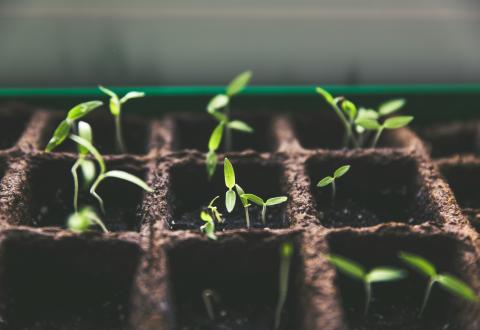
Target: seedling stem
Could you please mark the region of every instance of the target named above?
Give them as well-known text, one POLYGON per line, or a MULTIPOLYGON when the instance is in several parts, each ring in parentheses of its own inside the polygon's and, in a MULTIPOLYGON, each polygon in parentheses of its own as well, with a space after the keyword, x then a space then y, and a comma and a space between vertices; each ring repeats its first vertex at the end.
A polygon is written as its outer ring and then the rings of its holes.
POLYGON ((325 177, 322 179, 317 183, 317 187, 321 188, 326 186, 331 185, 332 189, 332 200, 331 202, 333 207, 335 205, 336 189, 336 180, 346 174, 350 169, 350 165, 343 165, 335 170, 333 176, 329 176, 325 177))
POLYGON ((278 329, 280 327, 282 311, 286 301, 288 293, 289 276, 291 263, 291 259, 293 254, 293 243, 289 242, 281 244, 280 251, 280 258, 279 281, 279 296, 276 308, 274 329, 278 329))
POLYGON ((266 225, 266 212, 267 206, 272 206, 276 205, 281 204, 287 201, 289 199, 285 196, 282 196, 270 198, 265 201, 261 198, 256 195, 252 194, 242 194, 241 197, 247 200, 249 200, 258 205, 262 207, 261 216, 262 221, 263 225, 266 225))
POLYGON ((205 289, 202 293, 202 297, 207 313, 207 314, 211 320, 215 320, 215 316, 214 312, 213 303, 214 301, 218 303, 220 299, 219 295, 213 290, 211 289, 205 289))

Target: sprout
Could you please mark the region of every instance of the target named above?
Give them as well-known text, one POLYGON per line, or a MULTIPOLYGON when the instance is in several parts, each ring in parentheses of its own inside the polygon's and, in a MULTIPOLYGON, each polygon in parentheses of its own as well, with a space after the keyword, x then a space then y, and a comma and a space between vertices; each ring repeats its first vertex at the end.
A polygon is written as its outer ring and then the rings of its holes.
POLYGON ((331 184, 332 188, 332 204, 333 206, 335 202, 336 190, 336 180, 346 174, 350 169, 350 165, 343 165, 335 170, 335 171, 332 178, 332 176, 328 176, 322 179, 317 183, 317 187, 325 187, 331 184))
POLYGON ((68 219, 67 224, 68 228, 74 232, 78 233, 82 233, 89 230, 93 225, 98 225, 105 233, 109 232, 105 226, 93 209, 89 207, 84 207, 79 211, 75 211, 68 219))
POLYGON ((280 250, 280 257, 279 280, 279 295, 276 308, 274 329, 278 329, 280 327, 281 319, 281 314, 285 303, 287 298, 288 290, 289 276, 290 270, 291 260, 293 253, 294 247, 292 242, 286 242, 281 245, 280 250))
POLYGON ((115 129, 116 143, 118 151, 122 153, 126 152, 125 144, 123 138, 121 119, 121 113, 122 105, 131 99, 144 97, 146 93, 142 92, 133 91, 129 92, 121 98, 117 97, 119 96, 111 90, 102 86, 99 86, 99 89, 104 93, 110 96, 109 108, 111 113, 114 117, 115 121, 115 129))
POLYGON ((407 273, 403 270, 390 267, 378 267, 373 269, 367 273, 363 267, 357 263, 342 256, 331 254, 328 258, 331 263, 341 272, 353 279, 363 282, 365 288, 366 296, 364 311, 365 317, 368 313, 371 297, 371 284, 378 282, 390 282, 400 280, 406 277, 407 273))
POLYGON ((377 131, 371 145, 372 148, 375 148, 383 131, 386 129, 390 130, 400 128, 408 125, 414 118, 413 116, 396 116, 398 117, 393 117, 386 119, 381 125, 377 119, 371 119, 367 118, 361 119, 356 121, 356 124, 362 127, 367 130, 377 131))
POLYGON ((253 194, 243 194, 241 197, 251 201, 256 204, 262 207, 261 217, 262 221, 263 224, 266 225, 266 212, 267 206, 272 206, 280 204, 285 202, 289 199, 285 196, 282 196, 270 198, 265 201, 261 198, 253 194))
POLYGON ((245 212, 246 227, 249 228, 250 228, 250 220, 248 208, 249 208, 251 204, 249 203, 247 198, 243 197, 243 196, 245 193, 243 189, 237 183, 235 186, 237 194, 239 197, 245 212))
POLYGON ((232 165, 228 158, 225 158, 224 163, 224 174, 225 184, 228 189, 226 193, 225 200, 225 205, 228 212, 231 213, 235 206, 236 202, 236 195, 233 189, 235 186, 235 173, 232 165))
POLYGON ((202 291, 202 299, 204 303, 207 313, 207 314, 211 320, 215 320, 215 316, 213 307, 213 303, 214 301, 218 303, 220 301, 220 297, 217 292, 211 289, 206 289, 202 291))
POLYGON ((474 302, 478 302, 479 298, 471 288, 465 283, 452 275, 446 273, 438 274, 434 265, 426 259, 418 255, 405 252, 400 252, 399 256, 401 260, 409 266, 429 279, 419 314, 419 317, 421 317, 428 301, 433 286, 436 282, 442 287, 448 291, 466 300, 474 302))
POLYGON ((213 240, 217 240, 217 238, 215 234, 215 225, 214 221, 212 217, 209 213, 205 211, 201 211, 200 218, 206 223, 200 227, 201 231, 209 238, 213 240))
POLYGON ((213 219, 214 219, 218 222, 221 223, 223 222, 222 215, 218 210, 218 206, 214 206, 215 201, 220 197, 218 196, 216 196, 216 197, 212 199, 207 207, 211 214, 213 219))
POLYGON ((217 163, 216 152, 220 145, 223 136, 223 132, 225 129, 225 149, 227 152, 231 150, 233 143, 231 130, 235 130, 248 133, 254 132, 253 130, 249 125, 242 121, 238 120, 231 120, 230 111, 230 101, 232 97, 239 94, 248 84, 252 75, 252 71, 245 71, 234 78, 226 88, 226 94, 218 94, 211 99, 207 106, 207 111, 214 119, 218 121, 218 124, 213 131, 210 137, 208 147, 209 150, 206 157, 207 172, 210 178, 215 172, 217 163), (225 109, 222 113, 221 109, 225 109))

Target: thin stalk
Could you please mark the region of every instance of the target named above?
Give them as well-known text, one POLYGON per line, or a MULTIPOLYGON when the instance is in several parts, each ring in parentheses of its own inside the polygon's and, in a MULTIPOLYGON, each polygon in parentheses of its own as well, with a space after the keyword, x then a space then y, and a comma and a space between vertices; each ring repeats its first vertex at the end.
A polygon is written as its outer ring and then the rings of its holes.
POLYGON ((430 279, 428 284, 427 287, 424 298, 422 304, 420 312, 418 316, 419 318, 421 317, 423 313, 429 298, 433 285, 435 282, 434 280, 430 279))
POLYGON ((291 256, 286 257, 284 256, 281 260, 279 278, 279 299, 277 303, 275 315, 275 322, 274 329, 278 329, 280 327, 281 319, 281 314, 285 303, 287 298, 288 290, 288 284, 290 268, 291 260, 291 256))
POLYGON ((336 189, 336 185, 335 180, 333 180, 331 185, 332 187, 332 203, 331 201, 332 207, 335 205, 336 189))
POLYGON ((250 228, 250 221, 248 207, 249 206, 245 207, 244 206, 245 214, 246 224, 247 228, 250 228))
POLYGON ((218 296, 213 290, 207 289, 202 292, 202 298, 208 315, 211 320, 215 320, 215 316, 213 306, 213 300, 217 300, 218 302, 218 296))
POLYGON ((365 281, 365 287, 366 297, 364 311, 364 316, 367 316, 369 309, 371 298, 371 283, 367 281, 365 281))
POLYGON ((263 225, 266 225, 266 204, 263 204, 262 208, 261 217, 262 217, 262 221, 263 225))
POLYGON ((77 159, 77 160, 74 164, 71 169, 71 173, 73 178, 74 184, 74 191, 73 204, 75 212, 78 213, 78 202, 79 186, 77 170, 83 160, 83 156, 77 159))
POLYGON ((344 147, 348 148, 350 140, 351 140, 353 147, 356 148, 358 147, 357 141, 352 133, 352 128, 349 122, 345 117, 341 110, 340 110, 336 104, 332 104, 334 110, 337 114, 341 121, 345 129, 345 134, 343 143, 344 147))
POLYGON ((103 173, 99 175, 96 180, 93 184, 90 190, 90 194, 94 196, 97 200, 99 203, 102 213, 105 214, 104 204, 103 200, 96 192, 96 190, 98 186, 104 178, 103 173))
POLYGON ((231 151, 233 147, 232 132, 228 125, 228 124, 230 121, 230 107, 228 104, 225 108, 226 123, 228 123, 225 126, 225 150, 226 152, 230 152, 231 151))
POLYGON ((378 129, 373 140, 371 147, 374 148, 375 148, 383 131, 383 128, 379 128, 381 129, 378 129))
POLYGON ((94 221, 97 225, 101 227, 101 228, 104 233, 108 233, 109 232, 103 222, 98 218, 94 216, 92 216, 90 217, 92 221, 94 221))
POLYGON ((123 136, 121 120, 121 115, 119 114, 115 116, 114 115, 115 121, 116 143, 118 151, 121 153, 125 153, 126 150, 125 145, 123 140, 123 136))

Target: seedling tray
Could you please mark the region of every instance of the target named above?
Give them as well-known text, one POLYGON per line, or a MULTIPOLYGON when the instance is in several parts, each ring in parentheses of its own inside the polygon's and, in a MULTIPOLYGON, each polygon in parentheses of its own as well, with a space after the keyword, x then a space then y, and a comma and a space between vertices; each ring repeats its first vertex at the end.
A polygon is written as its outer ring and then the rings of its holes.
POLYGON ((0 329, 271 329, 278 288, 279 247, 282 242, 293 241, 295 249, 291 271, 289 293, 280 329, 480 329, 480 308, 440 290, 434 290, 423 318, 416 318, 426 281, 412 272, 401 284, 376 286, 369 316, 363 317, 363 287, 339 274, 325 257, 329 252, 346 256, 368 267, 381 265, 402 266, 397 253, 402 250, 420 254, 435 263, 439 270, 457 275, 479 293, 480 217, 480 195, 479 123, 464 119, 475 114, 466 110, 480 95, 480 86, 331 87, 335 94, 347 94, 355 100, 377 104, 395 94, 407 98, 418 125, 385 133, 377 149, 340 150, 337 143, 342 137, 337 121, 311 88, 264 87, 248 89, 244 97, 239 97, 237 111, 257 130, 253 136, 239 135, 229 156, 243 185, 260 196, 288 195, 288 203, 272 210, 267 229, 255 224, 248 230, 235 219, 218 232, 218 241, 211 241, 199 232, 200 221, 193 216, 216 195, 225 193, 221 168, 209 183, 205 171, 205 147, 213 124, 203 111, 208 98, 220 88, 143 89, 152 95, 124 116, 128 154, 114 154, 113 123, 108 114, 89 116, 98 146, 110 168, 127 170, 145 179, 155 192, 146 194, 129 185, 111 181, 102 191, 107 209, 106 225, 114 232, 104 234, 93 232, 78 235, 63 228, 71 207, 72 184, 69 169, 77 157, 73 145, 48 154, 42 150, 64 113, 54 109, 66 109, 78 101, 99 97, 93 89, 61 90, 1 90, 5 102, 0 108, 0 329), (351 164, 349 175, 339 182, 337 206, 331 207, 329 190, 319 190, 314 184, 342 164, 351 164), (201 291, 213 287, 221 294, 221 308, 228 312, 211 324, 201 302, 201 291))

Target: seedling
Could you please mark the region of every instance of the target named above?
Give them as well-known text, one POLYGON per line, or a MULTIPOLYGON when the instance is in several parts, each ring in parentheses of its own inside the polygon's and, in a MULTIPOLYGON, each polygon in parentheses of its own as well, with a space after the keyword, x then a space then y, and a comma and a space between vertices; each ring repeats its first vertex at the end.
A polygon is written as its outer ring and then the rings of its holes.
POLYGON ((217 238, 215 234, 215 225, 214 220, 211 215, 207 212, 205 211, 201 211, 200 218, 206 223, 200 227, 201 231, 209 238, 213 240, 217 240, 217 238))
POLYGON ((253 194, 243 194, 242 197, 253 202, 254 203, 262 207, 261 216, 262 222, 265 226, 266 224, 266 211, 268 206, 274 206, 285 202, 289 199, 285 196, 282 196, 270 198, 265 201, 261 198, 253 194))
POLYGON ((353 261, 341 256, 333 254, 328 255, 329 261, 341 272, 355 280, 360 281, 364 284, 366 294, 364 312, 365 317, 368 313, 372 294, 371 284, 379 282, 391 282, 400 280, 406 277, 407 273, 401 269, 389 267, 378 267, 371 270, 367 273, 364 267, 353 261))
POLYGON ((350 165, 343 165, 335 170, 333 176, 329 176, 325 177, 322 179, 317 183, 317 187, 325 187, 331 184, 332 188, 332 205, 333 205, 335 201, 336 191, 336 180, 346 174, 350 169, 350 165))
POLYGON ((433 264, 425 258, 415 254, 404 252, 400 252, 399 256, 402 261, 415 270, 429 279, 419 314, 420 318, 424 311, 428 301, 433 285, 437 283, 446 290, 466 300, 474 302, 478 302, 479 298, 471 288, 464 282, 452 275, 445 273, 439 274, 433 264))
POLYGON ((238 197, 239 197, 245 212, 246 227, 249 228, 250 228, 250 223, 249 210, 248 210, 251 204, 249 203, 247 198, 243 197, 243 196, 245 193, 242 187, 237 184, 235 186, 238 197))
POLYGON ((208 211, 209 210, 212 217, 214 219, 218 222, 221 223, 223 222, 222 215, 218 210, 218 206, 214 206, 215 201, 220 197, 218 196, 216 196, 216 197, 212 199, 207 207, 208 211))
POLYGON ((369 119, 367 118, 356 121, 357 124, 367 130, 377 131, 371 145, 372 148, 375 148, 383 131, 386 129, 389 130, 396 129, 407 126, 414 118, 413 116, 399 116, 395 117, 387 118, 381 125, 377 119, 369 119))
POLYGON ((280 250, 280 257, 279 280, 279 295, 276 308, 274 329, 278 329, 280 327, 281 319, 281 315, 288 295, 289 277, 291 262, 292 257, 294 248, 292 242, 286 242, 281 245, 280 250))
POLYGON ((118 151, 122 153, 126 151, 122 130, 121 116, 122 106, 124 104, 131 99, 145 97, 145 92, 131 91, 126 94, 121 98, 118 97, 118 95, 109 89, 99 85, 99 89, 104 93, 110 96, 110 100, 109 105, 110 111, 114 118, 115 122, 115 138, 118 151))
POLYGON ((225 200, 225 205, 228 212, 231 213, 233 210, 235 206, 236 202, 236 195, 233 189, 235 186, 235 173, 232 165, 228 158, 225 158, 224 163, 224 174, 225 184, 228 189, 226 193, 225 200))
POLYGON ((78 233, 82 233, 88 231, 92 226, 97 225, 101 228, 103 232, 107 233, 108 231, 104 224, 92 208, 88 207, 84 207, 79 211, 74 212, 68 219, 67 223, 67 227, 74 232, 78 233))
POLYGON ((214 302, 218 303, 220 301, 220 297, 217 292, 211 289, 206 289, 202 291, 202 299, 204 303, 207 314, 212 321, 215 319, 215 315, 213 305, 214 302))
POLYGON ((210 137, 208 147, 209 150, 206 157, 207 172, 210 178, 215 172, 217 163, 216 152, 221 142, 224 129, 225 131, 225 149, 227 152, 231 151, 233 145, 232 138, 232 130, 235 130, 248 133, 252 133, 253 129, 243 121, 231 119, 230 107, 231 99, 243 91, 250 81, 252 75, 252 71, 245 71, 234 78, 227 87, 225 94, 218 94, 211 99, 207 106, 207 111, 218 123, 210 137))

